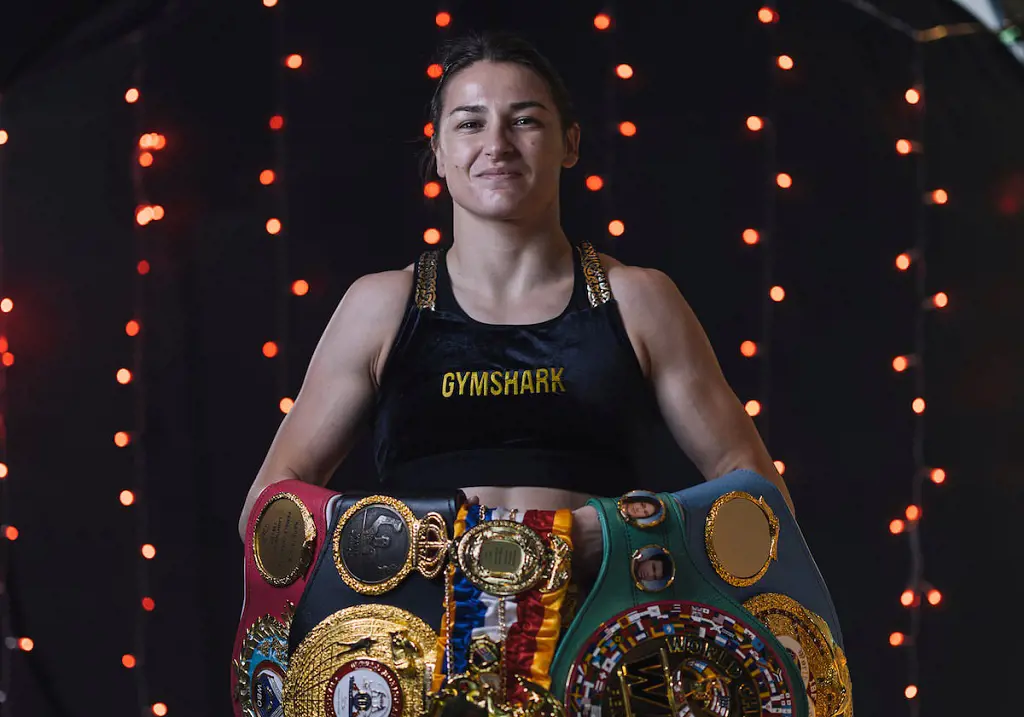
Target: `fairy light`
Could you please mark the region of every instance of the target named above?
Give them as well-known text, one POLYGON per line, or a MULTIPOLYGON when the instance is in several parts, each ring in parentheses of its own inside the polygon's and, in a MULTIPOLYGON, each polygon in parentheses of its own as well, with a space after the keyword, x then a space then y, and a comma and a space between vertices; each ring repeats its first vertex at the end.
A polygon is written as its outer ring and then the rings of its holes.
POLYGON ((746 126, 750 131, 754 132, 758 132, 764 128, 764 121, 761 117, 755 116, 749 116, 746 121, 746 126))
POLYGON ((435 17, 435 22, 437 26, 442 28, 447 27, 451 24, 452 18, 450 13, 443 11, 438 13, 435 17))
POLYGON ((622 135, 626 137, 631 137, 635 136, 637 132, 637 128, 634 122, 628 121, 624 121, 619 124, 619 130, 622 135))
POLYGON ((609 29, 611 25, 611 20, 610 16, 604 13, 600 13, 593 19, 593 24, 596 29, 600 31, 604 31, 609 29))
POLYGON ((624 223, 620 220, 614 220, 609 223, 608 227, 608 231, 611 236, 618 237, 623 235, 625 231, 625 227, 624 223))

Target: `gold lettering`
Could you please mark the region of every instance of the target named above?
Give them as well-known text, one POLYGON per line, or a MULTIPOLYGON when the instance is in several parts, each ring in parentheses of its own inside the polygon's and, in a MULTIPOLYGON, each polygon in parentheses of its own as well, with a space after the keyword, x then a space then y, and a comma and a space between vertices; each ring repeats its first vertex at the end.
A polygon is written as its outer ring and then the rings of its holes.
POLYGON ((455 378, 453 373, 449 372, 443 375, 442 384, 442 396, 446 398, 450 397, 453 395, 455 388, 455 378))
POLYGON ((487 395, 487 372, 472 372, 471 379, 470 396, 482 396, 487 395))
POLYGON ((548 368, 538 368, 536 371, 536 393, 545 393, 549 392, 548 379, 548 368))
POLYGON ((551 367, 551 385, 552 383, 551 392, 567 392, 562 382, 562 374, 564 370, 564 367, 557 367, 559 368, 551 367))
POLYGON ((533 376, 533 371, 529 370, 523 371, 523 377, 521 391, 523 394, 528 393, 534 393, 534 388, 532 374, 533 376))
POLYGON ((502 395, 502 385, 503 373, 499 371, 493 371, 490 373, 491 385, 491 395, 498 396, 502 395))
MULTIPOLYGON (((504 395, 510 395, 510 387, 511 389, 511 395, 518 395, 519 392, 518 387, 518 382, 519 370, 509 373, 511 372, 506 371, 504 377, 504 395)), ((528 370, 523 373, 529 375, 528 370)))
POLYGON ((459 388, 459 394, 460 396, 464 395, 464 391, 466 382, 470 375, 470 372, 458 372, 457 377, 459 388))

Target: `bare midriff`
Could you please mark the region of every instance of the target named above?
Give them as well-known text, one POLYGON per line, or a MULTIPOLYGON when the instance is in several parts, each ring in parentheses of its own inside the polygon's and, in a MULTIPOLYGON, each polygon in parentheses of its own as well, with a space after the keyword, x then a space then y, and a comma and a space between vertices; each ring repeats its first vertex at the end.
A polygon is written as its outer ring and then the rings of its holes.
POLYGON ((592 496, 572 491, 542 487, 503 487, 481 486, 462 488, 468 500, 478 499, 480 504, 489 507, 498 507, 523 511, 533 509, 538 510, 577 509, 585 505, 592 496))

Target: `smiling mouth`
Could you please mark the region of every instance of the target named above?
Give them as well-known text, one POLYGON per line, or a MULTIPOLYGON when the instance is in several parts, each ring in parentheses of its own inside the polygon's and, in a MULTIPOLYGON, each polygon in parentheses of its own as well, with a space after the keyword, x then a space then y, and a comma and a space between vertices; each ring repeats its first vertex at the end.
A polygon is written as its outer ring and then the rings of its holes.
POLYGON ((515 172, 509 172, 505 173, 491 173, 479 175, 482 179, 508 179, 522 177, 521 173, 515 172))

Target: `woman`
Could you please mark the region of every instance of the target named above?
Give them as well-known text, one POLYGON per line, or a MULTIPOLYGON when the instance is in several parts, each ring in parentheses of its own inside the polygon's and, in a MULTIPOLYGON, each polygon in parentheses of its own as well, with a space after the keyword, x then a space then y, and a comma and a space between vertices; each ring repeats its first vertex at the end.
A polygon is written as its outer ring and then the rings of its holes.
POLYGON ((445 253, 427 254, 413 266, 360 277, 348 290, 322 336, 295 404, 283 421, 247 497, 239 525, 241 534, 255 498, 269 484, 289 477, 324 485, 347 454, 362 422, 374 412, 377 459, 385 491, 462 487, 469 498, 490 506, 574 510, 574 566, 590 571, 600 562, 601 534, 595 511, 584 504, 593 495, 619 495, 642 484, 642 477, 631 475, 625 457, 629 436, 653 412, 660 412, 675 438, 708 481, 738 469, 751 469, 775 483, 789 502, 789 495, 754 426, 724 378, 700 324, 670 278, 660 271, 629 266, 569 240, 560 223, 559 178, 579 160, 580 130, 562 80, 538 52, 522 40, 500 35, 467 37, 450 45, 431 106, 431 154, 453 202, 453 245, 445 253))

